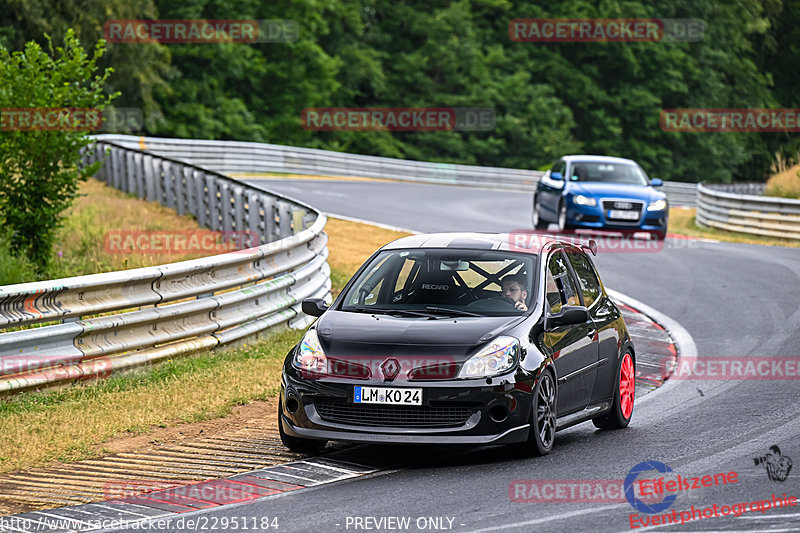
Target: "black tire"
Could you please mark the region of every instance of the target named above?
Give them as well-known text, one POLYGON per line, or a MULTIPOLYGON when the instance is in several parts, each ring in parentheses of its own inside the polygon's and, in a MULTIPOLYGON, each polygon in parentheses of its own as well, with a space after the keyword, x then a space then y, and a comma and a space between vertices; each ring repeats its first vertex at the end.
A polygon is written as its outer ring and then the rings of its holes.
POLYGON ((304 454, 315 454, 321 452, 327 444, 327 440, 304 439, 288 435, 284 432, 282 425, 282 411, 281 398, 279 398, 278 409, 278 422, 280 439, 286 448, 293 452, 304 454))
POLYGON ((626 351, 620 359, 616 376, 616 382, 614 390, 614 398, 611 411, 608 414, 591 420, 598 429, 619 429, 627 427, 631 420, 634 408, 635 388, 635 366, 632 355, 626 351), (620 393, 622 378, 623 367, 626 357, 630 359, 633 382, 632 389, 629 390, 630 398, 630 410, 625 417, 624 402, 621 402, 620 393))
POLYGON ((557 391, 553 375, 548 371, 544 371, 540 376, 532 393, 532 405, 530 421, 531 427, 527 441, 523 443, 510 445, 511 449, 518 455, 533 456, 543 456, 549 454, 553 447, 557 424, 556 406, 557 402, 557 391))
POLYGON ((549 225, 549 223, 541 218, 539 212, 538 197, 535 196, 533 204, 532 223, 534 229, 540 230, 547 229, 549 225))
POLYGON ((654 239, 658 241, 662 241, 666 239, 667 233, 666 229, 665 231, 656 231, 652 233, 654 239))
POLYGON ((571 229, 567 215, 566 201, 562 199, 559 204, 558 219, 558 227, 559 231, 566 231, 571 229))

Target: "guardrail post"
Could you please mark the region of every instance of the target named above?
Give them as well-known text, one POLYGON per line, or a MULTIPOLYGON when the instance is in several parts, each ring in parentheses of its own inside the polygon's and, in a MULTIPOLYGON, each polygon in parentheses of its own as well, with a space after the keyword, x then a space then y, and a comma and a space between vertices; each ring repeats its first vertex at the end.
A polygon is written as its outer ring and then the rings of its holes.
POLYGON ((233 186, 232 192, 233 202, 232 209, 233 207, 233 228, 243 237, 242 233, 247 230, 246 223, 243 188, 239 186, 233 186))
POLYGON ((135 152, 128 152, 126 158, 126 185, 124 191, 128 193, 135 193, 137 189, 136 188, 136 169, 135 171, 136 163, 135 152))
POLYGON ((291 207, 287 202, 279 201, 278 204, 279 230, 278 238, 284 238, 292 235, 292 228, 291 207))
POLYGON ((232 231, 233 219, 230 185, 226 182, 218 180, 217 181, 220 190, 219 207, 221 222, 222 231, 230 233, 232 231))
POLYGON ((134 157, 135 169, 135 192, 139 198, 145 198, 145 190, 146 192, 145 183, 144 154, 136 153, 134 157))
POLYGON ((207 205, 208 213, 206 223, 206 228, 207 227, 214 231, 219 231, 221 226, 220 215, 220 194, 216 177, 212 175, 208 174, 203 177, 207 188, 206 197, 208 201, 207 205))
POLYGON ((304 230, 304 221, 306 210, 304 209, 293 209, 292 212, 292 221, 293 233, 296 234, 304 230))
POLYGON ((194 170, 192 172, 192 182, 191 186, 195 189, 194 197, 196 208, 195 216, 196 216, 198 224, 202 227, 209 227, 209 222, 208 205, 210 192, 207 190, 207 186, 204 174, 198 171, 194 170))
POLYGON ((162 164, 164 199, 164 203, 169 207, 175 210, 179 216, 183 214, 178 204, 176 191, 178 178, 175 173, 175 165, 172 163, 167 161, 163 161, 162 164))
POLYGON ((190 167, 183 167, 181 174, 182 174, 182 185, 187 204, 187 210, 197 218, 199 217, 200 206, 199 193, 203 191, 203 185, 197 177, 195 171, 190 167))

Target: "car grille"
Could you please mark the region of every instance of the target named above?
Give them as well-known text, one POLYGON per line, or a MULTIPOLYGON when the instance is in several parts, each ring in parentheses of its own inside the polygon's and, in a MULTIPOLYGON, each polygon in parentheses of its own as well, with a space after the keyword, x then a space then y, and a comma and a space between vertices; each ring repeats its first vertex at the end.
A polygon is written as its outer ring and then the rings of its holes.
POLYGON ((615 224, 638 225, 641 219, 641 214, 643 206, 643 202, 623 199, 617 200, 603 200, 602 203, 605 213, 606 220, 615 224), (638 216, 634 219, 616 218, 610 217, 608 213, 611 210, 635 212, 638 216))
POLYGON ((603 200, 603 206, 605 210, 612 210, 610 209, 629 211, 641 211, 643 205, 642 202, 634 201, 612 200, 603 200))
POLYGON ((368 426, 411 427, 423 428, 457 427, 463 425, 473 412, 467 407, 400 406, 394 405, 360 404, 351 403, 342 399, 320 398, 313 401, 316 409, 322 419, 331 422, 368 426))

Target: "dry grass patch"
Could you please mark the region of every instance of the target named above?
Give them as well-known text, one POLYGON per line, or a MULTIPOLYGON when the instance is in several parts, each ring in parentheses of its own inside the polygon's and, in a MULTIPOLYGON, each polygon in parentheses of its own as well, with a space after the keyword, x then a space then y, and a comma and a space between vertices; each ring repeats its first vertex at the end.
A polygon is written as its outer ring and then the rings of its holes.
POLYGON ((330 255, 328 261, 332 270, 331 274, 334 298, 362 264, 379 248, 388 243, 399 238, 410 235, 409 233, 394 231, 366 224, 343 220, 329 217, 325 230, 329 237, 328 247, 330 255))
POLYGON ((800 199, 800 163, 789 168, 786 168, 770 177, 766 185, 765 194, 769 196, 780 197, 795 199, 800 199))
POLYGON ((170 253, 148 250, 137 245, 133 249, 127 248, 120 253, 118 244, 135 243, 127 238, 135 237, 142 231, 148 238, 143 241, 146 245, 164 246, 167 241, 149 239, 153 232, 164 232, 166 236, 213 235, 215 239, 222 234, 200 228, 192 215, 178 216, 176 212, 155 202, 145 202, 133 196, 110 187, 96 179, 90 179, 80 185, 80 195, 66 214, 64 225, 58 232, 49 274, 51 278, 57 278, 150 266, 187 260, 217 253, 216 251, 195 253, 170 253), (114 237, 119 241, 106 240, 114 237))
POLYGON ((670 208, 669 223, 669 233, 673 233, 692 237, 713 239, 726 242, 796 247, 800 246, 800 242, 796 241, 756 236, 708 228, 698 227, 695 221, 696 215, 696 208, 678 207, 670 208))

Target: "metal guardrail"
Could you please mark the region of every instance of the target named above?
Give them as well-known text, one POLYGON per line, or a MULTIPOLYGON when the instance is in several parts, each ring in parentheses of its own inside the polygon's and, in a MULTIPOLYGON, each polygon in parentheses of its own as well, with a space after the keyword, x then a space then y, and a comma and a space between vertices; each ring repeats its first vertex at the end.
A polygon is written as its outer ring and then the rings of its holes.
POLYGON ((113 372, 250 338, 278 326, 305 328, 312 320, 300 311, 300 302, 307 297, 326 298, 330 293, 330 271, 327 261, 327 236, 323 231, 327 217, 305 204, 281 195, 264 192, 213 171, 173 159, 154 155, 101 140, 86 155, 86 161, 105 160, 96 177, 122 190, 196 216, 201 225, 217 231, 245 231, 258 236, 261 245, 241 251, 160 266, 0 287, 0 328, 61 321, 53 325, 0 333, 0 394, 91 377, 101 377, 113 372))
POLYGON ((248 142, 158 138, 121 135, 101 135, 97 137, 125 146, 144 149, 148 152, 188 161, 206 168, 225 173, 253 172, 257 173, 270 172, 311 175, 359 176, 398 180, 486 187, 505 189, 533 189, 543 172, 529 170, 415 161, 262 143, 248 142))
MULTIPOLYGON (((529 170, 415 161, 262 143, 141 137, 125 135, 102 135, 97 138, 115 142, 125 146, 142 148, 149 152, 184 160, 227 174, 249 172, 261 173, 268 172, 310 175, 352 176, 491 188, 508 190, 533 191, 544 172, 529 170)), ((665 182, 662 189, 667 195, 671 205, 695 205, 695 184, 665 182)))
POLYGON ((670 206, 687 206, 691 207, 696 206, 696 199, 697 193, 696 188, 696 184, 692 183, 686 183, 665 181, 660 189, 667 195, 668 201, 670 206))
POLYGON ((800 200, 742 194, 727 191, 732 190, 746 190, 763 191, 763 185, 711 185, 700 183, 698 187, 697 209, 696 218, 698 225, 749 234, 786 239, 800 240, 800 200))

